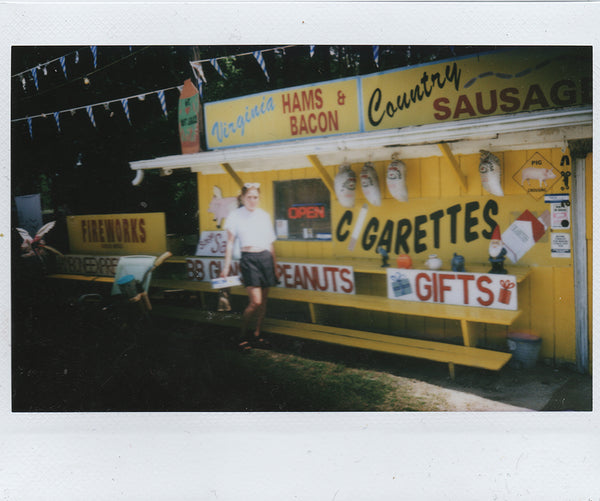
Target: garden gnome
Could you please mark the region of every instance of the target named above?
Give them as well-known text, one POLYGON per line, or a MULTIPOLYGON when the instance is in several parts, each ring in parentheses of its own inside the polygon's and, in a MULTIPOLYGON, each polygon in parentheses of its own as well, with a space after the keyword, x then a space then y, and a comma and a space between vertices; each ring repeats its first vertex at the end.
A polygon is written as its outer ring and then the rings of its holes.
POLYGON ((496 274, 507 274, 507 270, 505 269, 503 264, 505 259, 506 251, 502 242, 500 233, 500 229, 498 225, 496 225, 491 238, 489 246, 489 260, 492 265, 492 267, 489 273, 496 274))

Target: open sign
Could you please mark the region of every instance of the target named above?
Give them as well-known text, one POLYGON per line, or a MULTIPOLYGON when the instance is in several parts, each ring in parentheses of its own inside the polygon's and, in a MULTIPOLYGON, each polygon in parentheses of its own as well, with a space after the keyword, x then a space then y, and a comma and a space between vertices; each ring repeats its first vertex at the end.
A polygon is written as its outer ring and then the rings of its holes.
POLYGON ((326 212, 324 204, 295 204, 288 208, 287 214, 289 219, 326 219, 326 212))

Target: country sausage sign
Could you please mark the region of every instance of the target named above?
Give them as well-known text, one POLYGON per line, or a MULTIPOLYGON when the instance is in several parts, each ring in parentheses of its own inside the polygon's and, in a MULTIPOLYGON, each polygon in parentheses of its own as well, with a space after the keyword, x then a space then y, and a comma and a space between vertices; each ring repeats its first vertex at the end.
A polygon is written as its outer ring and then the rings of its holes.
POLYGON ((546 46, 507 48, 497 51, 418 65, 351 78, 296 87, 205 104, 206 140, 209 148, 219 148, 396 128, 523 112, 536 111, 592 104, 591 47, 568 47, 546 46))
POLYGON ((511 275, 487 274, 460 272, 404 269, 387 269, 387 281, 388 297, 393 299, 418 302, 512 310, 517 310, 517 295, 516 278, 511 275))

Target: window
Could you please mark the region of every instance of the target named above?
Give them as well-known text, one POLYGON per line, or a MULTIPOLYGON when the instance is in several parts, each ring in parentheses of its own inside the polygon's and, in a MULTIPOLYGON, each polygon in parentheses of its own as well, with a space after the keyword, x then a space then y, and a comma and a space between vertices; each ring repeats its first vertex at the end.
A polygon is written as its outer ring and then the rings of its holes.
POLYGON ((331 211, 330 194, 327 188, 320 179, 299 179, 301 180, 279 181, 274 181, 276 235, 278 239, 293 240, 331 240, 331 211))

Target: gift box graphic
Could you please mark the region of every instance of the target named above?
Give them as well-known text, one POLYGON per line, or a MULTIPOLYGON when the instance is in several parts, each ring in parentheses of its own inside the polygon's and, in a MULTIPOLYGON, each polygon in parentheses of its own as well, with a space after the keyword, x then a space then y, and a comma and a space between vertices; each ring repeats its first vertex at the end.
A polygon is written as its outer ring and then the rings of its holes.
POLYGON ((516 285, 515 283, 509 280, 500 280, 501 289, 498 298, 498 302, 509 305, 512 293, 511 289, 513 289, 516 285))
POLYGON ((392 276, 391 283, 394 297, 398 297, 410 294, 412 293, 412 290, 410 282, 406 276, 399 273, 397 273, 392 276))

